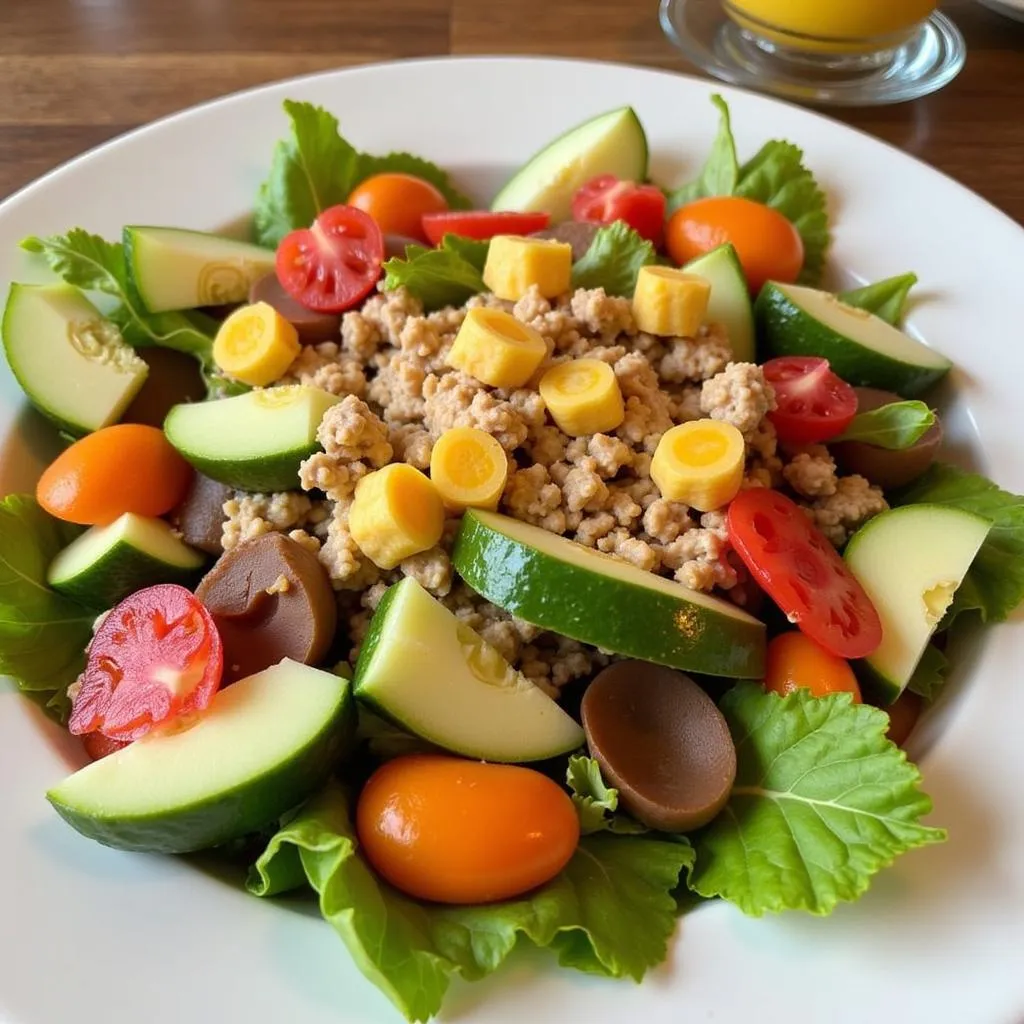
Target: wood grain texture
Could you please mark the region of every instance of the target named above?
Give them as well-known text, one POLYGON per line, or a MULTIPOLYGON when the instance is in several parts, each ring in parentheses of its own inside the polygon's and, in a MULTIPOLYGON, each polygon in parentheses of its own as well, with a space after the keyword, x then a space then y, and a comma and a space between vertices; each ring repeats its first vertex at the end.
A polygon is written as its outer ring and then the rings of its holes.
MULTIPOLYGON (((0 0, 0 134, 0 196, 6 195, 78 153, 135 126, 218 95, 289 76, 374 61, 441 54, 528 53, 595 58, 693 72, 663 36, 657 21, 657 0, 208 0, 0 0)), ((964 72, 946 89, 922 100, 890 107, 828 112, 833 116, 893 144, 951 175, 1024 224, 1024 26, 1005 19, 968 0, 943 5, 968 38, 969 54, 964 72)))

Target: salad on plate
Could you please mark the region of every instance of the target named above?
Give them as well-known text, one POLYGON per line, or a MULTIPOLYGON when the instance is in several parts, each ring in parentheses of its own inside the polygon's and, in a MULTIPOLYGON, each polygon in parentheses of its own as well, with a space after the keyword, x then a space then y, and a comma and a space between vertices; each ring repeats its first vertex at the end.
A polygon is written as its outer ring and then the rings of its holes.
POLYGON ((561 967, 637 981, 665 958, 677 915, 715 897, 754 917, 793 909, 823 915, 858 896, 898 854, 944 840, 903 746, 921 710, 937 696, 966 631, 1007 618, 1024 596, 1024 500, 943 459, 941 420, 929 397, 953 364, 900 326, 916 277, 912 272, 837 294, 820 289, 830 234, 826 198, 795 144, 775 140, 741 163, 724 101, 715 96, 722 123, 699 177, 677 188, 650 181, 644 126, 631 108, 612 110, 571 129, 531 158, 482 210, 435 164, 403 152, 376 156, 355 149, 326 109, 287 100, 289 126, 256 197, 249 240, 176 226, 128 225, 115 243, 78 228, 20 243, 55 273, 53 284, 11 284, 1 327, 6 360, 30 402, 52 421, 67 445, 29 494, 0 502, 0 670, 81 740, 89 762, 45 794, 58 814, 83 835, 115 848, 171 854, 206 850, 250 864, 247 887, 257 897, 309 890, 361 970, 410 1021, 434 1016, 453 977, 474 981, 498 969, 519 941, 550 949, 561 967))

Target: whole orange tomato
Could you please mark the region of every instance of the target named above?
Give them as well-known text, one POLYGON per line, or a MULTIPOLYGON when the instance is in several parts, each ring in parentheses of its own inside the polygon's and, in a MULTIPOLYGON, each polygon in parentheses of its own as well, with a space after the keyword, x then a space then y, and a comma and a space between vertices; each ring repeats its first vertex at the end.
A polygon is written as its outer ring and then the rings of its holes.
POLYGON ((427 242, 421 221, 424 215, 443 212, 448 209, 448 203, 440 191, 427 181, 413 175, 401 173, 381 173, 367 178, 356 187, 348 198, 348 204, 362 210, 374 219, 384 234, 405 236, 427 242))
POLYGON ((781 633, 771 640, 767 648, 765 689, 783 696, 799 688, 809 689, 817 698, 838 692, 852 692, 854 703, 861 703, 861 694, 854 672, 847 661, 830 653, 800 631, 781 633))

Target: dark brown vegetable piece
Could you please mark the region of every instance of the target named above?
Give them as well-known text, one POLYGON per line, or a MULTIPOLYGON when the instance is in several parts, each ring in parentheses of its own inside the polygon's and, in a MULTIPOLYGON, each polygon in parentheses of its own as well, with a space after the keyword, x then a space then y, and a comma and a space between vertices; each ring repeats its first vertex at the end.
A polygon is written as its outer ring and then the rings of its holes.
POLYGON ((572 256, 573 262, 579 261, 587 251, 592 243, 597 232, 602 225, 596 223, 575 221, 567 221, 535 233, 532 237, 549 239, 570 244, 572 248, 572 256))
POLYGON ((196 595, 213 615, 224 645, 224 681, 233 682, 287 658, 313 665, 325 656, 333 640, 337 623, 337 606, 327 573, 314 554, 282 534, 269 533, 241 544, 222 556, 196 589, 196 595))
POLYGON ((384 234, 385 252, 385 259, 397 258, 404 259, 407 245, 413 245, 424 246, 424 241, 402 235, 390 234, 384 234))
POLYGON ((281 285, 275 273, 271 273, 255 281, 250 288, 249 299, 251 303, 264 302, 270 305, 285 319, 295 327, 301 344, 314 344, 339 338, 341 320, 340 316, 318 312, 308 309, 292 297, 281 285))
POLYGON ((206 389, 201 376, 197 360, 189 355, 170 349, 153 346, 136 349, 137 353, 149 366, 149 372, 143 385, 122 417, 122 422, 141 423, 162 428, 165 418, 171 407, 180 403, 204 400, 206 389))
MULTIPOLYGON (((846 474, 860 474, 884 490, 900 487, 920 477, 934 462, 941 446, 943 434, 941 424, 937 417, 934 424, 912 447, 901 450, 891 450, 859 441, 836 442, 829 447, 840 469, 846 474)), ((902 399, 896 393, 867 387, 855 387, 859 412, 865 412, 902 399)))
POLYGON ((222 506, 234 493, 232 488, 196 472, 191 486, 184 500, 174 511, 172 518, 186 543, 212 555, 220 555, 223 551, 221 539, 223 525, 226 519, 222 506))
POLYGON ((619 790, 622 807, 644 824, 663 831, 682 832, 696 829, 710 821, 724 807, 736 776, 736 751, 726 722, 710 697, 690 677, 671 669, 639 661, 621 661, 600 672, 587 689, 581 705, 582 721, 591 755, 597 760, 608 783, 619 790))

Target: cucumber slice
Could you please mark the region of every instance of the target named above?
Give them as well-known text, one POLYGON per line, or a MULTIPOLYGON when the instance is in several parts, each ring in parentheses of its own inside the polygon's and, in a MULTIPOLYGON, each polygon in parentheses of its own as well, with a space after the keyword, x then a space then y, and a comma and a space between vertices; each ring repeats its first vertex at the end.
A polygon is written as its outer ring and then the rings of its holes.
POLYGON ((390 587, 374 614, 356 667, 354 695, 416 735, 440 747, 473 758, 510 763, 541 760, 574 751, 585 743, 582 728, 554 701, 513 667, 495 650, 411 578, 390 587))
POLYGON ((577 189, 587 181, 601 174, 613 174, 625 180, 642 181, 647 177, 648 145, 643 125, 631 107, 624 107, 600 115, 569 130, 534 155, 503 187, 494 198, 491 208, 496 211, 548 211, 555 223, 570 218, 572 198, 577 189))
POLYGON ((989 532, 992 523, 978 515, 948 506, 917 504, 886 511, 871 519, 850 540, 843 556, 869 596, 880 617, 883 629, 883 642, 871 656, 856 665, 866 685, 888 704, 895 700, 907 685, 927 644, 989 532))
POLYGON ((186 721, 169 725, 76 772, 47 792, 47 798, 63 819, 82 834, 111 847, 148 852, 183 853, 210 847, 268 826, 311 794, 329 775, 348 746, 355 725, 349 682, 337 675, 286 660, 217 692, 207 710, 186 721))
POLYGON ((609 651, 668 666, 711 675, 744 678, 763 678, 766 627, 758 620, 728 602, 706 595, 544 530, 502 515, 480 510, 468 510, 462 521, 452 556, 455 568, 470 587, 504 610, 532 624, 609 651))
POLYGON ((248 243, 203 232, 164 227, 126 226, 123 230, 124 253, 131 281, 141 301, 150 313, 191 309, 247 301, 251 284, 275 270, 275 255, 273 251, 248 243))
POLYGON ((10 290, 2 321, 3 346, 12 372, 32 404, 70 435, 79 436, 116 422, 142 387, 149 367, 121 337, 120 333, 78 289, 66 284, 33 285, 13 283, 10 290))
POLYGON ((109 525, 90 528, 56 556, 47 571, 47 582, 54 589, 90 607, 109 608, 136 590, 159 583, 176 583, 191 587, 205 563, 205 556, 183 543, 163 520, 126 513, 109 525))
POLYGON ((834 372, 851 385, 881 388, 909 398, 918 395, 946 374, 953 365, 948 359, 869 312, 846 305, 833 294, 806 287, 768 282, 761 291, 755 307, 760 339, 767 356, 796 355, 818 356, 828 359, 834 372))
POLYGON ((325 411, 341 399, 316 387, 291 385, 264 389, 225 399, 176 405, 168 415, 163 426, 168 440, 201 474, 241 490, 263 492, 292 490, 298 487, 298 473, 301 462, 318 450, 316 432, 325 411))
POLYGON ((711 283, 711 292, 705 320, 719 322, 726 328, 732 348, 734 362, 753 362, 755 358, 755 335, 753 307, 746 278, 735 249, 731 243, 725 243, 690 261, 683 269, 703 277, 711 283))

